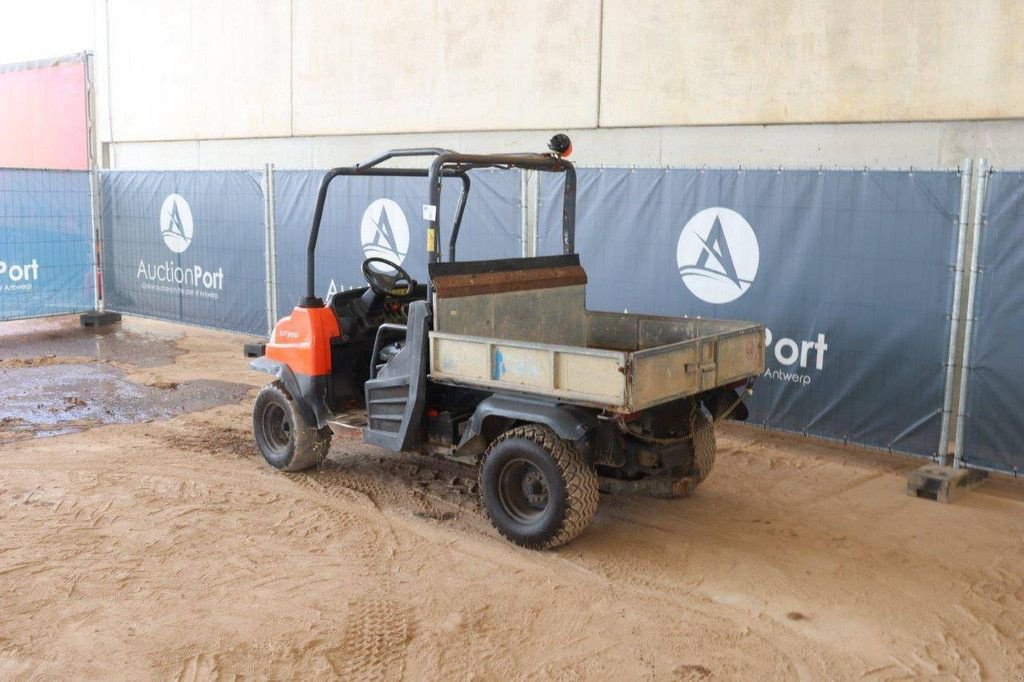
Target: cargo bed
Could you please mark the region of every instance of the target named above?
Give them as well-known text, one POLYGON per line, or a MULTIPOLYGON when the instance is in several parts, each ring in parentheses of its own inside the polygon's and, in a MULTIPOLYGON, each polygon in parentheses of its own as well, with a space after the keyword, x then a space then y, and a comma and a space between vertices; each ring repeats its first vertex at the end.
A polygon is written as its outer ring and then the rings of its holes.
POLYGON ((680 318, 585 311, 584 321, 585 346, 458 334, 442 331, 430 332, 430 379, 434 382, 550 396, 576 404, 585 404, 620 413, 631 413, 761 374, 764 368, 764 325, 698 318, 680 318))

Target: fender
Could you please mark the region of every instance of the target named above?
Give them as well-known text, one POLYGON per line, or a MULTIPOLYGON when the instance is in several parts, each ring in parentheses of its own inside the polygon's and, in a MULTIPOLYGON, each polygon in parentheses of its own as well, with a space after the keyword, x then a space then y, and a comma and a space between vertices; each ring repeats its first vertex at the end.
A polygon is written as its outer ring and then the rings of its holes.
MULTIPOLYGON (((264 356, 253 360, 249 363, 251 369, 272 375, 281 383, 296 402, 300 412, 310 425, 316 425, 319 429, 327 424, 327 414, 318 414, 315 407, 325 405, 323 398, 317 399, 318 391, 318 380, 323 377, 302 377, 303 381, 284 363, 270 359, 264 356)), ((321 387, 325 390, 326 386, 321 387)))
POLYGON ((499 418, 542 424, 550 428, 561 438, 571 441, 579 446, 584 445, 587 435, 597 424, 597 416, 584 409, 552 401, 517 395, 499 395, 488 397, 479 403, 469 421, 456 451, 460 455, 470 455, 482 452, 486 445, 481 437, 488 419, 499 418))

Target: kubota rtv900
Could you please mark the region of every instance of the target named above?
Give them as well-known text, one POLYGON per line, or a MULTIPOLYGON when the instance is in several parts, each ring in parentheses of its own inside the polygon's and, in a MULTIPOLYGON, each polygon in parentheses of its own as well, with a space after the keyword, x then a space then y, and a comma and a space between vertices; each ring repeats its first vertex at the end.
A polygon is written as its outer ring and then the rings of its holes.
POLYGON ((362 164, 328 171, 321 182, 308 243, 306 290, 291 315, 279 321, 263 355, 251 364, 276 378, 259 393, 252 414, 256 441, 268 464, 294 473, 317 466, 328 453, 332 429, 345 428, 338 416, 360 406, 366 409, 365 442, 394 451, 413 451, 478 465, 482 503, 497 531, 513 542, 529 548, 551 548, 570 541, 586 528, 597 509, 599 491, 671 497, 687 495, 708 476, 715 458, 714 418, 746 416, 739 390, 764 370, 764 326, 750 323, 587 311, 585 303, 586 275, 574 250, 576 173, 568 159, 569 138, 556 135, 547 154, 464 154, 442 149, 393 150, 362 164), (365 259, 362 268, 368 287, 336 293, 324 302, 314 291, 314 257, 326 198, 333 179, 349 176, 425 176, 424 234, 428 253, 427 282, 418 283, 398 264, 379 257, 365 259), (473 168, 519 168, 564 174, 563 256, 458 262, 456 248, 473 168), (447 258, 441 258, 440 191, 445 181, 462 183, 462 192, 449 233, 447 258), (389 159, 433 156, 429 169, 387 167, 389 159))

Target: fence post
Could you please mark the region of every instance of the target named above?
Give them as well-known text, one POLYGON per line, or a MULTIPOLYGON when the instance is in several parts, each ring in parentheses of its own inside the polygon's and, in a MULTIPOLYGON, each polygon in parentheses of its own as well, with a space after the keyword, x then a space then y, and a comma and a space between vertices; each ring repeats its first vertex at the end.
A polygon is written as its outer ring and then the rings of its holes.
POLYGON ((964 429, 966 418, 966 409, 967 387, 970 374, 970 362, 977 284, 980 239, 980 235, 984 222, 984 202, 988 176, 990 171, 984 158, 981 158, 978 165, 978 179, 975 197, 974 216, 972 227, 972 247, 963 343, 961 362, 961 374, 953 468, 961 468, 963 464, 964 429))
POLYGON ((94 328, 106 326, 121 321, 120 313, 106 311, 103 289, 104 276, 103 239, 104 225, 101 196, 102 188, 99 170, 94 167, 89 171, 92 233, 94 294, 93 310, 81 314, 79 318, 81 327, 94 328))
POLYGON ((950 428, 957 342, 960 320, 960 305, 962 293, 966 236, 969 219, 971 194, 970 189, 972 177, 972 158, 965 158, 962 163, 961 186, 955 263, 952 305, 950 315, 950 326, 939 443, 936 458, 937 463, 941 465, 947 464, 949 453, 949 432, 950 428))
POLYGON ((92 235, 92 244, 94 264, 93 272, 94 286, 94 310, 98 313, 104 313, 104 302, 102 294, 102 284, 103 280, 102 273, 102 225, 101 206, 99 196, 100 191, 98 171, 95 167, 89 170, 92 235))
POLYGON ((532 257, 537 255, 537 225, 539 208, 538 203, 538 195, 539 173, 532 170, 522 170, 521 175, 521 238, 522 244, 521 253, 522 257, 532 257))
POLYGON ((274 168, 272 163, 265 164, 263 185, 264 197, 265 241, 265 271, 267 334, 271 336, 277 320, 276 283, 276 229, 273 180, 274 176, 274 168))

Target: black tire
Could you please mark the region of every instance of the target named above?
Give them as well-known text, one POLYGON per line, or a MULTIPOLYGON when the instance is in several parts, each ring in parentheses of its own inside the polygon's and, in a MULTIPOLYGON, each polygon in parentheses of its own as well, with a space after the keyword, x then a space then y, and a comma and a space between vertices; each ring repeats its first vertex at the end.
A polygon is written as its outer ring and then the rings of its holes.
POLYGON ((549 428, 536 425, 514 427, 496 438, 487 449, 480 466, 480 491, 482 502, 493 525, 501 535, 516 544, 531 549, 547 549, 565 544, 583 532, 592 520, 598 505, 598 476, 570 442, 561 439, 549 428))
POLYGON ((269 465, 277 469, 288 472, 299 472, 318 466, 326 456, 331 442, 331 430, 326 427, 319 429, 307 423, 293 398, 280 382, 275 381, 262 389, 255 400, 253 410, 253 431, 258 449, 269 465))
POLYGON ((661 499, 676 499, 689 496, 709 475, 714 465, 716 453, 716 444, 713 421, 702 407, 699 401, 693 400, 690 408, 691 445, 693 453, 690 469, 686 475, 672 479, 671 490, 649 493, 650 497, 661 499))
POLYGON ((689 477, 694 487, 706 480, 713 468, 716 456, 716 441, 713 421, 702 407, 698 401, 694 401, 691 422, 692 443, 694 452, 692 465, 689 477))

